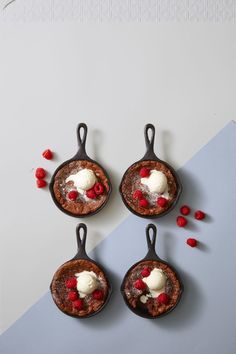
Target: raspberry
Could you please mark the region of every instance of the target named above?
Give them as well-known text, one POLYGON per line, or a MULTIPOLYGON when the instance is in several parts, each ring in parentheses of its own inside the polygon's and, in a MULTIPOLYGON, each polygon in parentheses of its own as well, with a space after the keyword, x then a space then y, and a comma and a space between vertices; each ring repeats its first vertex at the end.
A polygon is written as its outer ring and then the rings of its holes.
POLYGON ((95 199, 96 198, 96 194, 93 188, 86 191, 86 196, 91 199, 95 199))
POLYGON ((197 245, 197 240, 193 238, 188 238, 186 242, 190 247, 196 247, 197 245))
POLYGON ((75 278, 71 278, 67 280, 66 280, 65 284, 67 288, 72 289, 72 288, 76 288, 77 283, 77 279, 75 278))
POLYGON ((68 298, 70 301, 74 301, 78 299, 78 293, 75 291, 70 291, 68 294, 68 298))
POLYGON ((168 304, 170 299, 169 300, 169 296, 165 293, 161 293, 157 298, 157 300, 158 302, 166 305, 168 304))
POLYGON ((42 188, 46 187, 47 183, 45 180, 41 179, 37 179, 36 183, 38 188, 42 188))
POLYGON ((45 150, 42 154, 42 155, 45 159, 50 160, 53 158, 53 154, 51 150, 49 149, 45 150))
POLYGON ((73 302, 73 308, 74 306, 77 310, 81 310, 83 307, 83 303, 82 299, 79 299, 73 302))
POLYGON ((96 290, 92 293, 93 299, 98 300, 102 300, 103 298, 103 292, 100 290, 96 290))
POLYGON ((140 207, 144 207, 144 208, 148 207, 149 203, 148 203, 147 199, 143 198, 139 200, 139 205, 140 207))
POLYGON ((150 174, 150 170, 147 168, 143 167, 139 172, 140 177, 145 178, 143 177, 148 177, 150 174))
POLYGON ((74 190, 70 190, 72 191, 68 192, 67 196, 68 198, 69 199, 73 201, 75 201, 76 200, 78 196, 78 192, 74 190))
POLYGON ((179 227, 185 227, 187 224, 187 219, 186 218, 182 216, 178 216, 176 222, 179 227))
POLYGON ((148 277, 150 274, 150 269, 147 267, 143 268, 143 270, 141 271, 141 275, 144 277, 148 277))
POLYGON ((142 191, 140 190, 136 190, 133 194, 133 199, 142 199, 143 195, 142 191))
POLYGON ((195 219, 199 220, 203 220, 205 217, 205 213, 203 211, 199 210, 197 210, 194 215, 195 217, 195 219))
POLYGON ((185 205, 183 205, 180 209, 181 214, 184 215, 188 215, 190 213, 191 209, 190 210, 189 206, 185 205))
POLYGON ((46 175, 46 171, 42 168, 37 168, 35 172, 35 177, 38 179, 43 179, 46 175))
POLYGON ((137 279, 134 283, 134 287, 139 290, 142 290, 146 288, 146 284, 140 279, 137 279))
POLYGON ((104 186, 100 183, 95 183, 94 187, 92 188, 94 188, 94 192, 98 195, 99 195, 103 194, 104 190, 104 186))
POLYGON ((166 206, 168 202, 166 198, 162 197, 159 197, 157 200, 157 205, 159 205, 161 207, 165 207, 166 206))

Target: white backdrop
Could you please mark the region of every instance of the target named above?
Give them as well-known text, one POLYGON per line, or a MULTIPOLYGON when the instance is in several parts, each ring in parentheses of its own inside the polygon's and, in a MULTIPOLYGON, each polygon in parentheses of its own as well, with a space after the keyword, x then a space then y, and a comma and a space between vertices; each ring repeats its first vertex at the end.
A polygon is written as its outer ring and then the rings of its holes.
POLYGON ((5 329, 12 323, 47 290, 55 268, 74 254, 75 248, 74 230, 77 220, 61 213, 52 203, 48 191, 35 189, 34 168, 41 166, 52 172, 60 162, 72 156, 77 149, 75 131, 77 123, 85 121, 89 127, 87 152, 103 164, 111 174, 114 190, 109 206, 96 216, 86 220, 89 228, 89 250, 102 240, 128 213, 120 201, 117 189, 122 174, 127 167, 144 154, 143 126, 148 122, 154 123, 157 129, 156 146, 157 154, 179 168, 229 121, 236 117, 236 34, 234 25, 192 24, 125 24, 119 25, 64 23, 17 24, 12 22, 0 25, 0 110, 1 126, 0 133, 1 155, 1 214, 0 277, 1 281, 0 310, 1 330, 5 329), (41 159, 41 151, 48 147, 57 152, 57 159, 52 162, 41 159))

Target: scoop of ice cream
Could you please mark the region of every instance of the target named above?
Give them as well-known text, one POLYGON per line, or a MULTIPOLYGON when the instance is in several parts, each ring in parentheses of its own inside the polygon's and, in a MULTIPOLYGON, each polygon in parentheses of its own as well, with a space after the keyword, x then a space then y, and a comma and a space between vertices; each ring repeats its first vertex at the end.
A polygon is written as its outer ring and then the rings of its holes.
POLYGON ((166 277, 164 273, 161 269, 155 268, 151 271, 151 272, 149 276, 142 279, 147 285, 150 290, 158 290, 162 289, 165 285, 166 281, 166 277))
POLYGON ((164 173, 160 171, 155 170, 151 170, 150 173, 149 177, 141 178, 141 183, 148 186, 148 187, 151 193, 156 192, 160 194, 164 192, 166 192, 165 191, 167 187, 167 179, 164 173))
POLYGON ((82 189, 84 191, 88 190, 92 188, 96 182, 96 177, 93 171, 85 168, 79 171, 75 174, 73 174, 68 177, 67 176, 66 183, 72 180, 79 193, 82 189))
POLYGON ((74 275, 77 277, 77 289, 79 293, 81 298, 85 297, 86 295, 90 294, 97 288, 98 284, 97 277, 95 273, 91 271, 83 271, 74 275))

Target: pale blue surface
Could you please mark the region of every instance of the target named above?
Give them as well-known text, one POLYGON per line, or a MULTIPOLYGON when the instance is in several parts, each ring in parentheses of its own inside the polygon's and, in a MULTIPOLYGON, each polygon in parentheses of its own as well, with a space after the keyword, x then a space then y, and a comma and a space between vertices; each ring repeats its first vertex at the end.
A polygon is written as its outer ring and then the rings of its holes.
POLYGON ((110 302, 103 312, 92 318, 81 320, 73 319, 62 314, 53 303, 49 292, 8 330, 0 338, 0 354, 88 354, 99 353, 116 354, 125 353, 196 354, 235 354, 236 350, 235 320, 236 316, 235 296, 236 290, 235 276, 236 262, 235 252, 236 246, 236 195, 235 191, 236 171, 236 124, 232 121, 213 139, 203 148, 179 171, 183 184, 184 192, 180 202, 188 204, 193 208, 201 209, 207 212, 208 216, 205 221, 195 221, 193 217, 189 217, 190 222, 186 229, 180 229, 175 224, 178 208, 156 223, 158 227, 157 252, 161 257, 174 265, 182 275, 185 291, 181 302, 174 312, 165 317, 154 320, 139 318, 126 308, 119 291, 120 283, 126 270, 135 262, 144 256, 146 252, 145 227, 148 221, 131 215, 122 223, 92 252, 92 256, 111 270, 114 292, 110 302), (201 241, 198 249, 193 249, 185 245, 185 238, 195 236, 201 241))

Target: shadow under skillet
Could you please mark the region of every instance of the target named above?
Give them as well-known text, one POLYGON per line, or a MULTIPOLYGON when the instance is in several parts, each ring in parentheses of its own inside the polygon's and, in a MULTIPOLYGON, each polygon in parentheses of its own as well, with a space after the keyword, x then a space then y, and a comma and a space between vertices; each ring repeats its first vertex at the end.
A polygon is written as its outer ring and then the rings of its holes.
MULTIPOLYGON (((200 284, 197 279, 186 270, 183 269, 173 261, 176 246, 179 242, 183 242, 183 248, 187 237, 194 237, 195 234, 200 231, 200 222, 194 219, 194 211, 204 204, 204 196, 197 177, 185 170, 182 169, 178 171, 183 187, 183 191, 179 201, 174 210, 167 215, 160 219, 155 220, 155 224, 163 226, 162 239, 162 250, 160 257, 170 263, 177 269, 182 281, 184 289, 181 300, 175 309, 171 314, 155 320, 152 322, 155 326, 166 327, 166 328, 176 330, 176 328, 187 328, 201 316, 204 310, 205 305, 204 296, 200 284), (186 237, 180 234, 180 230, 177 225, 173 231, 164 231, 174 227, 175 227, 176 219, 177 215, 180 215, 179 207, 184 204, 191 206, 191 214, 187 217, 188 223, 184 230, 186 233, 186 237)), ((194 252, 210 252, 210 247, 201 240, 194 252)), ((203 222, 212 222, 212 218, 210 216, 203 222)))
MULTIPOLYGON (((102 161, 101 157, 100 159, 100 153, 99 155, 100 148, 104 141, 105 137, 103 131, 102 131, 99 129, 92 129, 91 132, 91 144, 93 152, 93 156, 95 161, 102 161)), ((102 166, 103 164, 106 170, 107 170, 105 165, 103 161, 102 164, 102 166)))
POLYGON ((193 323, 198 321, 198 319, 202 314, 204 310, 204 296, 199 287, 197 281, 190 274, 183 270, 178 267, 177 269, 179 272, 182 281, 184 285, 184 289, 181 300, 178 305, 172 313, 158 320, 154 320, 153 322, 156 326, 165 327, 169 330, 175 330, 178 328, 186 328, 190 327, 193 323))
POLYGON ((168 162, 174 169, 177 169, 175 163, 172 159, 171 157, 173 149, 173 145, 174 137, 171 131, 165 130, 163 130, 162 135, 162 140, 163 156, 163 160, 168 162))

